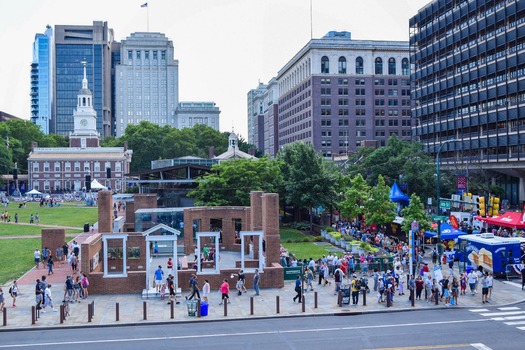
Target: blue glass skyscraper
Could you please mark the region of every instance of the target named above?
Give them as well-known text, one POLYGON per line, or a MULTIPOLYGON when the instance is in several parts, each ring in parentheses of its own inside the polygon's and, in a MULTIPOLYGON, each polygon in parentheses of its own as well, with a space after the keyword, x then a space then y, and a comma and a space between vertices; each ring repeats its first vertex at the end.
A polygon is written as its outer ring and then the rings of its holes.
POLYGON ((35 124, 40 127, 45 134, 49 134, 49 129, 50 121, 54 119, 53 108, 53 51, 53 29, 48 25, 44 34, 36 34, 33 46, 33 57, 31 65, 31 80, 30 91, 31 113, 31 121, 35 124))

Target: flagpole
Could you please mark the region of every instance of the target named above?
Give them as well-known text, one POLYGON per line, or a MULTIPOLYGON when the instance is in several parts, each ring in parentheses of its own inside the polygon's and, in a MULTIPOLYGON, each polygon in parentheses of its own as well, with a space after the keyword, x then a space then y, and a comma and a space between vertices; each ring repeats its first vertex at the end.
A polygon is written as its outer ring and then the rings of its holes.
POLYGON ((312 1, 314 0, 310 0, 310 27, 311 35, 311 39, 313 39, 313 20, 312 1))
POLYGON ((147 7, 146 5, 147 11, 147 32, 149 32, 149 3, 147 7))

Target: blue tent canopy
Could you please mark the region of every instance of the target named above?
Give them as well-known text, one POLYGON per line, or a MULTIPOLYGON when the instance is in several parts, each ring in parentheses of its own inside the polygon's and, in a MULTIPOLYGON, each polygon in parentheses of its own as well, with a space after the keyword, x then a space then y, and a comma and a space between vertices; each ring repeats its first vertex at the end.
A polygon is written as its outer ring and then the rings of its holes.
POLYGON ((393 202, 409 202, 410 198, 403 193, 395 181, 391 188, 390 194, 390 198, 392 201, 393 202))
MULTIPOLYGON (((458 229, 455 228, 451 225, 447 223, 442 223, 441 226, 441 239, 444 240, 449 240, 458 238, 458 236, 462 235, 466 235, 467 233, 458 229)), ((429 237, 432 238, 437 237, 437 232, 427 231, 424 233, 425 237, 429 237)))

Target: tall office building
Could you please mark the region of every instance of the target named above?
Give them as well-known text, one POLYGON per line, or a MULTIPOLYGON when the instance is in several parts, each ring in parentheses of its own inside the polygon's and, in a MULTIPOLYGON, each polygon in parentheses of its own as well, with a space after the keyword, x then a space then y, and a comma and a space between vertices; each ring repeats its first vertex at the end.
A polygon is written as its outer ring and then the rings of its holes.
POLYGON ((48 25, 44 34, 36 34, 33 44, 33 57, 31 65, 30 90, 31 116, 31 121, 35 124, 40 127, 45 134, 49 134, 49 125, 51 120, 54 120, 53 97, 53 84, 54 80, 53 69, 53 29, 48 25))
POLYGON ((410 21, 411 62, 414 68, 412 74, 415 124, 412 131, 430 153, 440 153, 442 163, 467 168, 471 172, 482 169, 493 175, 492 183, 501 185, 506 191, 505 197, 512 204, 517 204, 525 198, 525 98, 525 2, 514 0, 436 0, 421 9, 410 21))
POLYGON ((54 74, 55 79, 54 83, 55 119, 51 121, 49 131, 57 134, 66 135, 74 129, 72 113, 76 106, 76 97, 83 73, 81 62, 87 62, 87 78, 93 93, 93 104, 98 116, 96 128, 102 137, 111 135, 112 105, 111 99, 112 95, 111 88, 111 48, 113 44, 113 30, 109 28, 107 22, 94 21, 92 25, 56 25, 54 33, 54 47, 55 51, 54 74))
POLYGON ((175 127, 176 123, 176 111, 179 100, 178 82, 179 76, 179 70, 178 60, 174 60, 174 53, 173 42, 160 33, 148 32, 137 32, 132 34, 120 43, 120 64, 116 65, 115 73, 115 95, 117 99, 115 105, 116 117, 116 136, 120 138, 128 124, 139 124, 141 120, 160 125, 169 125, 175 127))
POLYGON ((248 132, 248 143, 253 145, 257 145, 258 143, 255 139, 255 132, 256 122, 257 116, 263 114, 264 107, 260 98, 267 90, 267 85, 260 82, 259 83, 258 87, 249 91, 247 95, 247 110, 248 118, 247 122, 248 132))
MULTIPOLYGON (((395 134, 404 139, 411 139, 409 68, 409 42, 360 40, 352 40, 350 32, 330 32, 324 37, 310 41, 279 71, 275 79, 277 83, 277 98, 270 97, 266 105, 263 104, 263 114, 269 113, 265 120, 269 131, 272 117, 276 124, 277 142, 274 147, 274 151, 290 143, 301 141, 312 144, 325 157, 331 159, 356 152, 359 147, 366 145, 377 147, 385 145, 390 135, 395 134)), ((264 144, 271 144, 266 133, 264 144)), ((258 144, 258 148, 263 149, 264 145, 258 144)))
POLYGON ((248 124, 251 130, 253 141, 249 143, 254 145, 260 150, 271 157, 275 157, 278 151, 278 111, 279 85, 276 78, 272 78, 267 85, 259 84, 258 88, 250 91, 248 95, 249 106, 253 106, 251 114, 249 111, 249 119, 252 118, 250 127, 250 120, 248 124))

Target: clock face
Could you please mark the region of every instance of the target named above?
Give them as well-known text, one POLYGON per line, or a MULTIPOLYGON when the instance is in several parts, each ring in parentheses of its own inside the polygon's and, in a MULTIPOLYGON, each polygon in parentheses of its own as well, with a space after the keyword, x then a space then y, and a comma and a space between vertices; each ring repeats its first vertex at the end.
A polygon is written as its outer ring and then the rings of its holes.
POLYGON ((86 119, 81 119, 80 121, 80 125, 84 127, 86 127, 88 123, 86 119))

